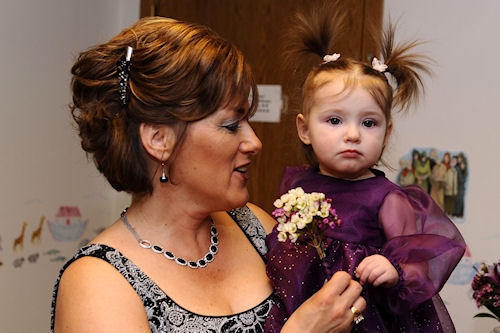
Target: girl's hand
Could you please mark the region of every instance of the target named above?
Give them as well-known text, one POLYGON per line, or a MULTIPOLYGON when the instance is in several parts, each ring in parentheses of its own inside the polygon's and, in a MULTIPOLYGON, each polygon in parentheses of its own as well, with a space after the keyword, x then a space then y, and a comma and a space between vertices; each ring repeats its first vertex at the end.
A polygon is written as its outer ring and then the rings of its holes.
POLYGON ((366 308, 366 302, 360 295, 362 288, 359 283, 351 279, 348 273, 341 271, 335 273, 329 281, 317 292, 302 304, 290 317, 283 327, 280 333, 299 332, 321 332, 338 333, 349 332, 352 328, 354 324, 354 315, 350 308, 353 306, 361 312, 366 308))
POLYGON ((380 286, 385 288, 389 288, 395 286, 399 279, 399 275, 395 267, 390 263, 388 259, 381 255, 376 254, 364 258, 358 266, 356 270, 356 277, 360 279, 361 284, 369 283, 376 287, 380 286))

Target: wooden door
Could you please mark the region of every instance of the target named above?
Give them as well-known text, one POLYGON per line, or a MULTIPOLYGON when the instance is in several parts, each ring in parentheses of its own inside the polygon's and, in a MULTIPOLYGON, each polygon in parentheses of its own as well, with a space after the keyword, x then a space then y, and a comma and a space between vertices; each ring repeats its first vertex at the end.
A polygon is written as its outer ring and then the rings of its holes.
MULTIPOLYGON (((313 0, 141 0, 141 16, 162 16, 199 23, 207 25, 241 49, 252 66, 258 84, 282 84, 282 91, 288 107, 282 112, 280 123, 264 123, 252 122, 252 126, 264 145, 261 153, 255 158, 250 170, 250 180, 248 186, 250 193, 250 201, 260 206, 270 213, 273 209, 272 205, 278 194, 279 181, 285 166, 305 163, 302 148, 296 134, 295 117, 300 109, 300 84, 303 79, 298 75, 291 75, 282 68, 282 51, 280 41, 282 31, 291 15, 302 6, 306 5, 313 0)), ((366 23, 369 19, 374 22, 374 28, 380 29, 382 18, 383 0, 343 0, 353 11, 350 35, 339 48, 345 56, 367 57, 375 51, 366 23)), ((308 69, 321 59, 312 57, 311 62, 301 67, 308 69)))

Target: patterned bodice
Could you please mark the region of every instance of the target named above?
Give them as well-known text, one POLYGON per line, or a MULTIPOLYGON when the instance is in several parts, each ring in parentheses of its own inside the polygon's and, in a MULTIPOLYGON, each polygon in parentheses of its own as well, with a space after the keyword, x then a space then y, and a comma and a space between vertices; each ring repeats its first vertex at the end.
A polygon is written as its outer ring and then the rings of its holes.
MULTIPOLYGON (((63 272, 71 263, 80 258, 87 256, 99 258, 109 263, 114 267, 125 277, 135 290, 143 302, 152 332, 174 332, 178 333, 191 332, 263 332, 266 318, 275 301, 274 293, 255 307, 243 312, 227 316, 205 316, 193 313, 177 304, 167 295, 142 271, 136 265, 117 250, 108 246, 100 244, 90 244, 78 250, 75 256, 64 265, 55 284, 52 303, 51 324, 51 329, 53 333, 56 300, 59 282, 63 272)), ((236 222, 262 257, 268 252, 265 242, 266 233, 261 224, 249 208, 245 207, 228 212, 236 222)))

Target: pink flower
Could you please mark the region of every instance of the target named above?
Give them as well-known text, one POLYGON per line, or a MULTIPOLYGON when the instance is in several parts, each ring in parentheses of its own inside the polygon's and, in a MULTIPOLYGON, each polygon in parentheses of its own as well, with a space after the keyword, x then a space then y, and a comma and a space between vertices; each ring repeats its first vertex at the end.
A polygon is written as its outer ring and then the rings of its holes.
POLYGON ((500 263, 495 263, 495 264, 487 266, 487 272, 485 275, 485 277, 489 278, 492 282, 493 283, 497 285, 500 284, 500 274, 499 269, 500 263))
POLYGON ((477 273, 474 277, 471 286, 473 290, 473 297, 478 307, 485 306, 492 313, 481 313, 475 316, 495 318, 500 322, 500 284, 499 267, 500 263, 496 263, 492 265, 487 265, 483 263, 478 270, 476 269, 477 273))

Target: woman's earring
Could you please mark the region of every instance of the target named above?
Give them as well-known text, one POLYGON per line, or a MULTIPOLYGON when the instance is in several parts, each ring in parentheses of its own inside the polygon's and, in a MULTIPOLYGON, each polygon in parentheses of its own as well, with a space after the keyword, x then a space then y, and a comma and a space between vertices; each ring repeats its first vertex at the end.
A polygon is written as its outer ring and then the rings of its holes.
POLYGON ((160 182, 162 183, 166 183, 168 182, 168 178, 165 173, 165 166, 164 162, 161 163, 162 169, 162 173, 160 178, 160 182))

